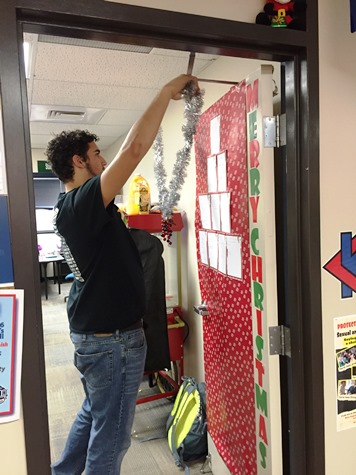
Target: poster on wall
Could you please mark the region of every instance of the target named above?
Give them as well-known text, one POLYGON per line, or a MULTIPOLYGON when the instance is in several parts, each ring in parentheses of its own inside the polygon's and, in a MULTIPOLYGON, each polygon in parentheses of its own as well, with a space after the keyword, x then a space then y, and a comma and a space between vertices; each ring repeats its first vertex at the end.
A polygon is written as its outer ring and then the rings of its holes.
POLYGON ((2 114, 1 116, 1 97, 0 100, 0 195, 6 195, 7 193, 6 173, 5 162, 4 146, 3 139, 2 114))
POLYGON ((334 341, 336 365, 336 379, 337 401, 337 430, 340 431, 356 427, 356 315, 347 316, 334 318, 334 341))
POLYGON ((0 423, 8 423, 19 419, 20 415, 21 375, 22 349, 24 295, 23 290, 0 290, 0 423))

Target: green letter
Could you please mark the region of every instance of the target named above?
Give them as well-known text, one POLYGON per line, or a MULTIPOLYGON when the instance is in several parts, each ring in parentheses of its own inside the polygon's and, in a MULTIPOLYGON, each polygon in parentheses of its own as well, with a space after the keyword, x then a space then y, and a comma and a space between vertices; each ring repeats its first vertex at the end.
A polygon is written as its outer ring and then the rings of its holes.
POLYGON ((260 192, 258 187, 260 182, 260 173, 258 169, 257 168, 254 168, 250 169, 250 194, 251 196, 256 195, 260 195, 260 192))
POLYGON ((262 390, 262 392, 260 392, 260 386, 256 383, 255 382, 256 398, 256 403, 257 409, 262 411, 261 412, 267 417, 268 417, 267 410, 267 394, 265 390, 262 390))

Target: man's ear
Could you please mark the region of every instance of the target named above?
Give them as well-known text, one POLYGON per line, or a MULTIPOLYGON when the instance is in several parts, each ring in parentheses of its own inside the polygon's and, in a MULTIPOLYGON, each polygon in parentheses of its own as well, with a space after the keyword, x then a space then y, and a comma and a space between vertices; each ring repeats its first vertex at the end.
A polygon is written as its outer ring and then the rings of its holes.
POLYGON ((74 154, 72 159, 73 161, 73 165, 78 168, 85 168, 85 163, 82 157, 76 154, 74 154))

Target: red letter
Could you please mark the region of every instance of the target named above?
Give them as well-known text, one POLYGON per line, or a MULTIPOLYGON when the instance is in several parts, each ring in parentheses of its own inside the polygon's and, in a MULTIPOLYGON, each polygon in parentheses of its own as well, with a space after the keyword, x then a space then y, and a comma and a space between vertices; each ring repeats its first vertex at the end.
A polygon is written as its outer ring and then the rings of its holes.
POLYGON ((252 270, 251 268, 252 275, 252 277, 251 275, 253 281, 257 281, 261 283, 263 282, 262 269, 262 258, 259 256, 252 255, 252 260, 251 264, 252 270))
POLYGON ((259 421, 259 437, 263 440, 266 445, 268 445, 267 438, 267 433, 266 428, 264 415, 260 414, 259 421))
POLYGON ((250 168, 256 168, 258 167, 260 163, 258 159, 260 152, 260 144, 258 140, 255 139, 249 142, 249 154, 250 164, 250 168))
POLYGON ((250 197, 249 199, 252 211, 252 215, 253 223, 257 223, 257 209, 259 201, 259 196, 255 196, 257 197, 250 197))
POLYGON ((255 362, 256 368, 258 372, 258 382, 259 386, 263 387, 263 383, 264 367, 262 361, 258 360, 259 359, 255 358, 255 362))
POLYGON ((256 79, 253 84, 253 86, 250 84, 247 85, 246 92, 247 109, 247 113, 257 108, 258 106, 258 79, 256 79))
POLYGON ((257 332, 259 336, 262 336, 262 311, 257 309, 256 308, 256 312, 257 328, 257 332))

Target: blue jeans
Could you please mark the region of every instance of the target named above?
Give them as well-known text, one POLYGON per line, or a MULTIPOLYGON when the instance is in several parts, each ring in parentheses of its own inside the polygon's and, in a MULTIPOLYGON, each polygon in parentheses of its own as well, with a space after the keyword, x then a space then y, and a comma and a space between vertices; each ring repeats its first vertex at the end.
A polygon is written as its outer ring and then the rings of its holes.
POLYGON ((81 374, 81 378, 86 396, 82 406, 71 428, 61 459, 56 463, 52 465, 52 475, 80 475, 85 469, 85 475, 119 475, 122 461, 131 443, 131 430, 135 411, 137 394, 143 376, 146 352, 146 342, 143 329, 122 332, 118 331, 110 336, 97 336, 86 334, 71 333, 71 339, 75 347, 74 363, 81 374))

